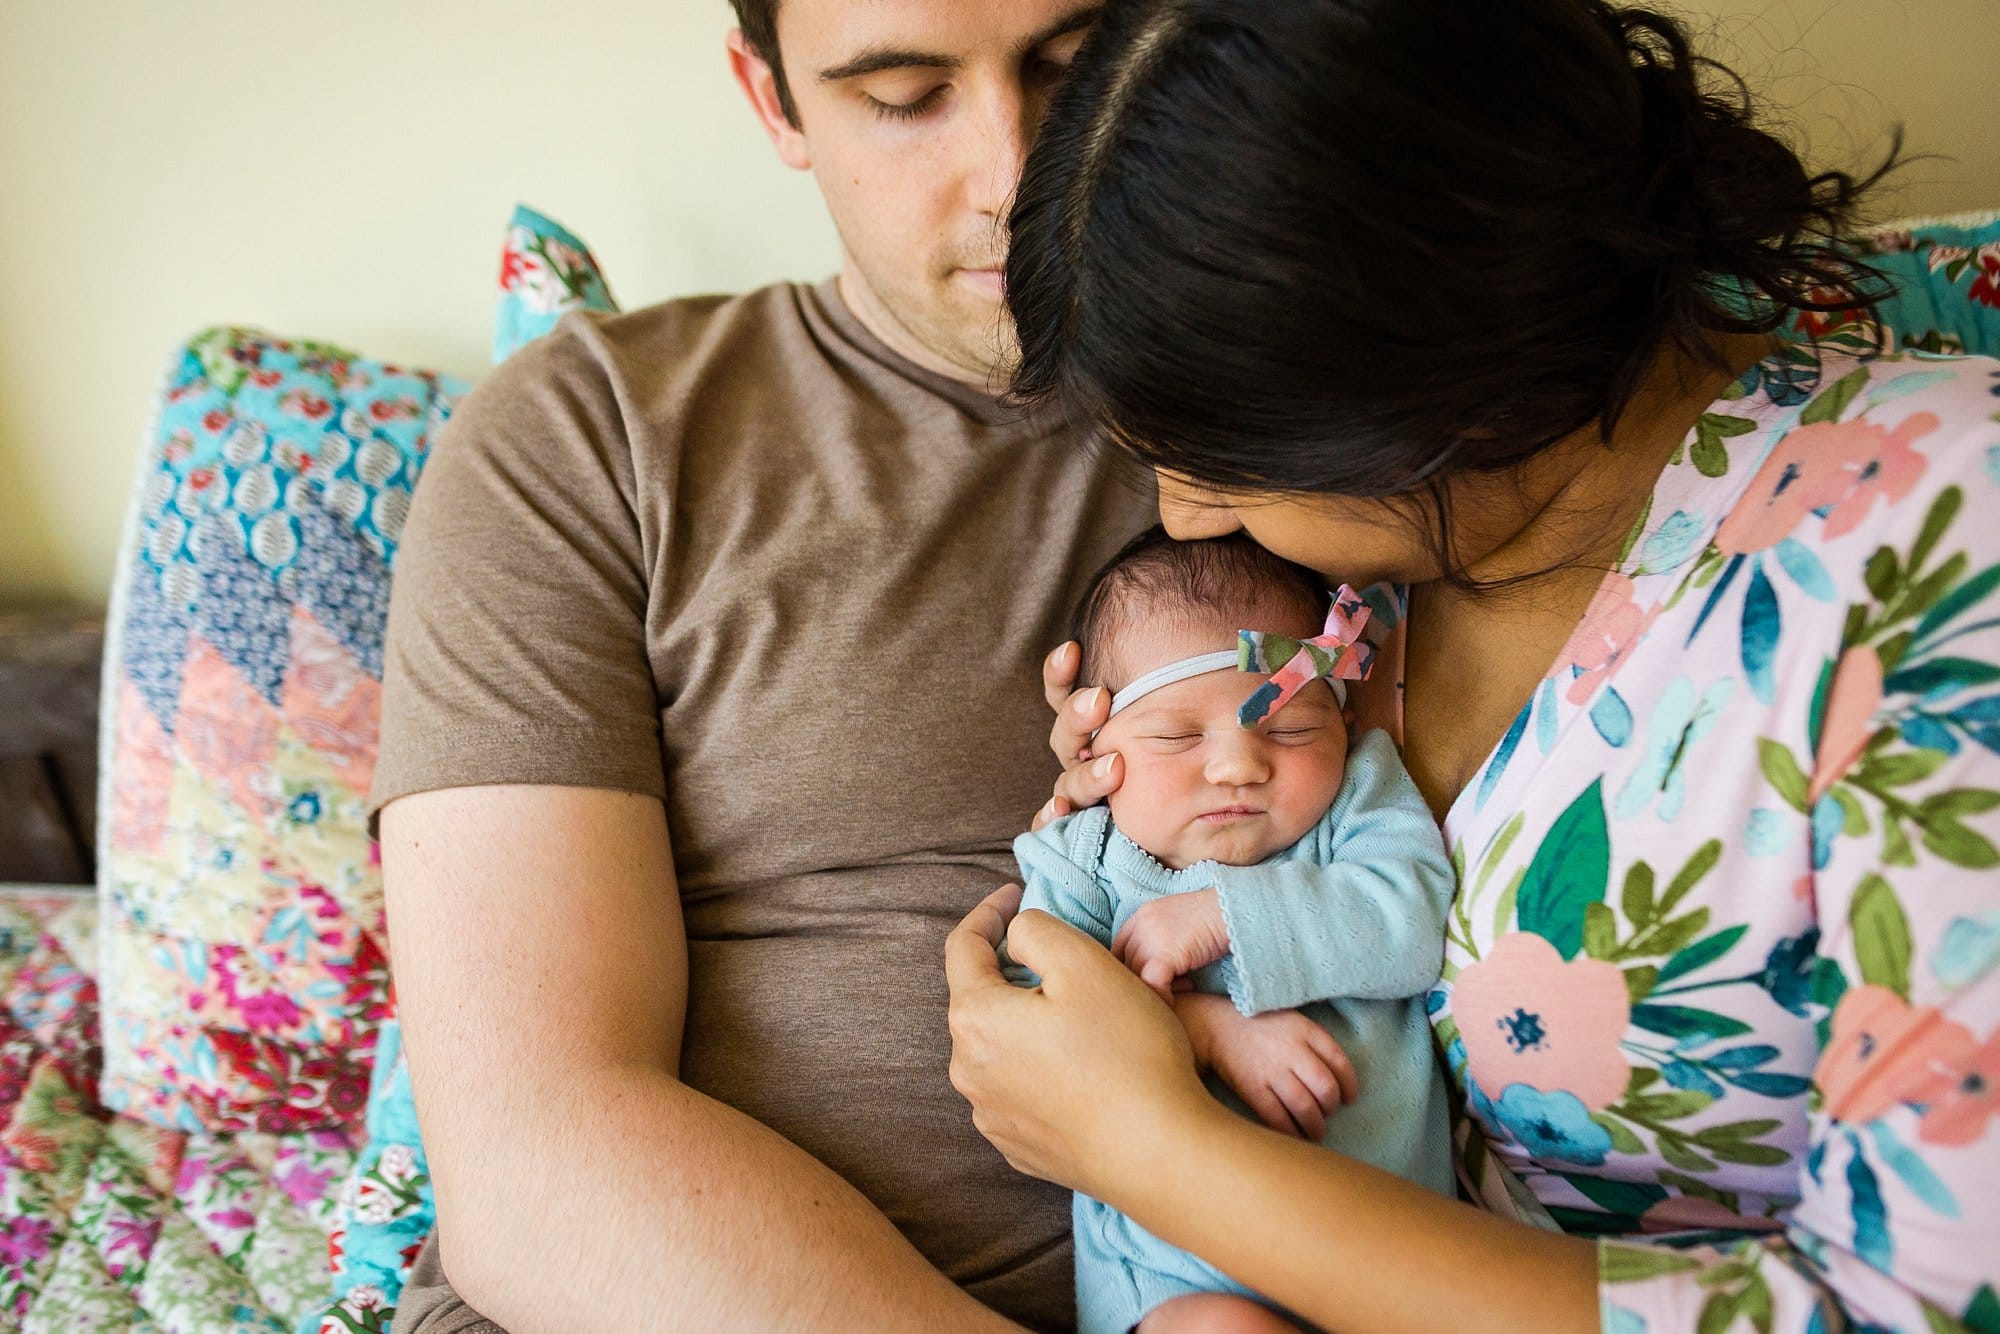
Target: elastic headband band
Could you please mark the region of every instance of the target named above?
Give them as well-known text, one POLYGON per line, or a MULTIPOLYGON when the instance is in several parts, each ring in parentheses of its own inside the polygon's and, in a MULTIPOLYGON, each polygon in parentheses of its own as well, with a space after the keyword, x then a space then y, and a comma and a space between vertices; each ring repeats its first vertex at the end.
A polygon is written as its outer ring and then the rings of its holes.
POLYGON ((1194 656, 1171 663, 1142 675, 1113 696, 1110 715, 1114 717, 1124 709, 1152 692, 1195 676, 1221 670, 1234 670, 1238 667, 1239 653, 1235 649, 1194 656))

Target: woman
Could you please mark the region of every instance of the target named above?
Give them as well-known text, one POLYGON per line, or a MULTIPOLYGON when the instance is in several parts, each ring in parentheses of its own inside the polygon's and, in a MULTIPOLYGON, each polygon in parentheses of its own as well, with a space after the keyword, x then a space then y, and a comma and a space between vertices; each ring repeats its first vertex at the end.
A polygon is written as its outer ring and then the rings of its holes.
MULTIPOLYGON (((1674 20, 1581 0, 1148 0, 1110 5, 1044 127, 1018 195, 1008 276, 1028 396, 1055 395, 1158 472, 1167 527, 1183 538, 1238 529, 1330 578, 1407 585, 1405 612, 1355 720, 1392 728, 1462 870, 1433 1024, 1466 1110, 1461 1145, 1476 1211, 1230 1116, 1204 1094, 1168 1010, 1110 954, 1040 913, 1012 922, 1009 948, 1045 985, 1010 991, 992 962, 1015 901, 1003 891, 970 916, 950 941, 956 1080, 983 1131, 1018 1167, 1088 1193, 1327 1327, 1586 1330, 2000 1328, 2000 853, 2000 363, 1786 349, 1770 332, 1857 303, 1870 284, 1825 248, 1864 188, 1839 173, 1809 178, 1790 151, 1754 127, 1738 84, 1693 55, 1674 20)), ((1075 660, 1067 645, 1048 668, 1066 774, 1044 820, 1117 785, 1119 760, 1081 749, 1106 707, 1096 691, 1065 699, 1075 660)))

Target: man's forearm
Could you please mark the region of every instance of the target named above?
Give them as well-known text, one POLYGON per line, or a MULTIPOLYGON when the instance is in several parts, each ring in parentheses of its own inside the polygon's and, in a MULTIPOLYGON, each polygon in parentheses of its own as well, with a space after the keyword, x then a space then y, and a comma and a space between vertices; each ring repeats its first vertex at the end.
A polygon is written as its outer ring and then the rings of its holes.
POLYGON ((515 1334, 563 1330, 728 1330, 1006 1331, 1017 1328, 961 1291, 928 1263, 864 1197, 822 1164, 753 1119, 685 1087, 658 1070, 635 1067, 583 1081, 558 1081, 514 1094, 511 1117, 496 1117, 480 1161, 440 1173, 440 1219, 445 1271, 467 1302, 515 1334))

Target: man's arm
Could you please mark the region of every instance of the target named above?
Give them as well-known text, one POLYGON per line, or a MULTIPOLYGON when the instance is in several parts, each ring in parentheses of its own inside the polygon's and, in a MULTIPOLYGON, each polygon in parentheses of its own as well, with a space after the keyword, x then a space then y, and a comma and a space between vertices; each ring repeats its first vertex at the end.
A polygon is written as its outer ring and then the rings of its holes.
POLYGON ((398 1003, 437 1201, 443 1264, 456 1289, 480 1312, 512 1331, 633 1329, 1013 1330, 937 1272, 862 1195, 813 1158, 758 1122, 679 1083, 677 1072, 688 985, 686 942, 663 808, 653 797, 578 787, 488 786, 419 793, 391 802, 380 823, 398 1003))

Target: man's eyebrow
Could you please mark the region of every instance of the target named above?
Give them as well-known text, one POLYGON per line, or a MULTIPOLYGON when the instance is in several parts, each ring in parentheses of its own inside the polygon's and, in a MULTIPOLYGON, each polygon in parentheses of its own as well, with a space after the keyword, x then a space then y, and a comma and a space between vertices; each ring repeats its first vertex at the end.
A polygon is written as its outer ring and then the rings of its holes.
POLYGON ((938 69, 957 69, 963 66, 962 58, 933 52, 925 52, 912 49, 879 47, 866 50, 844 63, 818 71, 817 80, 822 83, 834 83, 892 69, 911 68, 938 69))
MULTIPOLYGON (((876 47, 865 50, 841 64, 820 70, 816 77, 820 83, 834 83, 888 70, 904 68, 954 70, 964 67, 964 58, 939 52, 897 47, 876 47)), ((1017 54, 1024 54, 1052 41, 1093 24, 1102 12, 1102 3, 1091 3, 1055 20, 1017 44, 1017 54)))

